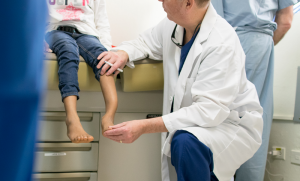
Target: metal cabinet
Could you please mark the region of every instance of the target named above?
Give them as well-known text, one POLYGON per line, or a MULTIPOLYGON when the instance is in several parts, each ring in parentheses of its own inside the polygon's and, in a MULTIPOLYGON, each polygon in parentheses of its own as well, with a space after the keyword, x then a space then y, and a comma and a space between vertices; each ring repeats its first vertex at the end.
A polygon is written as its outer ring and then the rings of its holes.
POLYGON ((37 160, 34 171, 39 172, 64 172, 85 171, 97 171, 98 153, 98 143, 83 143, 79 144, 69 143, 37 143, 36 161, 37 160))
MULTIPOLYGON (((41 115, 41 121, 40 121, 38 141, 41 142, 57 142, 70 141, 70 140, 67 136, 67 128, 65 123, 66 117, 66 116, 65 112, 42 112, 41 115)), ((78 115, 80 119, 82 125, 85 131, 94 137, 94 141, 99 141, 99 129, 100 113, 79 112, 78 115)))
POLYGON ((42 112, 40 121, 39 122, 39 126, 38 141, 36 145, 35 160, 33 179, 35 181, 98 181, 98 170, 99 146, 100 124, 100 113, 94 112, 79 112, 78 114, 82 125, 85 130, 94 137, 94 141, 90 143, 82 143, 78 144, 72 143, 67 136, 67 131, 65 123, 66 116, 64 112, 42 112))

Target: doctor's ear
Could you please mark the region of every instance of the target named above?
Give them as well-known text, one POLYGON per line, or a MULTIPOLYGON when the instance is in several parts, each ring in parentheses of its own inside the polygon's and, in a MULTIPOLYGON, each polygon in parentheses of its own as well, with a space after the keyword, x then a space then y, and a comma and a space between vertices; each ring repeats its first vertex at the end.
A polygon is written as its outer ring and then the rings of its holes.
POLYGON ((189 9, 195 4, 195 0, 185 0, 185 5, 187 9, 189 9))

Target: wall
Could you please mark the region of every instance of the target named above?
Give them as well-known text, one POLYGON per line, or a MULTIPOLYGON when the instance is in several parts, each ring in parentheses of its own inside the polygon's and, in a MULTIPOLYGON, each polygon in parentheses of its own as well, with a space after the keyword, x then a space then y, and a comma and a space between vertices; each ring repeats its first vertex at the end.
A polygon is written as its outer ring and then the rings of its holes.
POLYGON ((286 160, 277 160, 272 158, 272 156, 268 155, 268 160, 266 169, 272 174, 279 174, 283 176, 271 176, 266 170, 264 181, 299 181, 300 165, 292 164, 290 160, 291 150, 300 150, 300 123, 293 123, 292 121, 280 120, 274 120, 272 125, 270 141, 269 146, 269 150, 271 150, 273 145, 274 146, 286 147, 286 160))
POLYGON ((294 114, 294 109, 296 89, 296 83, 297 67, 300 66, 300 53, 299 49, 300 45, 300 13, 297 13, 294 18, 293 24, 291 29, 281 42, 275 47, 275 69, 274 92, 274 118, 272 126, 269 147, 269 151, 271 151, 273 146, 286 147, 286 160, 275 160, 269 155, 266 169, 270 172, 266 172, 264 181, 299 181, 300 165, 292 164, 290 157, 291 150, 300 150, 300 124, 293 123, 292 119, 294 114), (270 174, 275 174, 279 176, 273 176, 270 174))
POLYGON ((297 67, 300 66, 300 53, 299 49, 300 45, 300 12, 294 16, 292 27, 284 38, 275 48, 275 62, 274 85, 274 117, 278 119, 293 119, 294 111, 295 99, 296 91, 297 71, 297 67))
POLYGON ((106 0, 107 7, 107 11, 111 27, 111 32, 113 45, 119 45, 123 41, 131 40, 137 38, 139 34, 148 29, 154 26, 160 22, 166 15, 162 7, 162 3, 156 0, 106 0))

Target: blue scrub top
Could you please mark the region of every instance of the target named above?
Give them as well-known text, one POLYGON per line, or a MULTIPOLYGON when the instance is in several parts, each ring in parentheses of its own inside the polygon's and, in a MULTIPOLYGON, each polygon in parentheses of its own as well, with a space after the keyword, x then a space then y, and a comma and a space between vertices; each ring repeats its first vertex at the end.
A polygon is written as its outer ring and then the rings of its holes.
MULTIPOLYGON (((198 34, 200 30, 200 27, 199 30, 195 33, 190 41, 183 46, 182 45, 181 52, 179 67, 178 74, 179 76, 182 69, 185 62, 187 56, 192 46, 194 41, 198 34)), ((173 103, 172 101, 171 109, 170 113, 174 112, 173 111, 174 97, 173 99, 173 103)), ((185 29, 184 31, 184 35, 185 35, 185 29)), ((184 37, 186 36, 182 36, 184 37)))
POLYGON ((226 19, 229 24, 234 27, 237 27, 237 32, 238 30, 245 31, 256 31, 266 33, 273 36, 273 32, 277 29, 277 24, 273 21, 277 11, 293 5, 300 1, 298 0, 265 0, 261 1, 255 0, 211 0, 212 3, 219 15, 226 19))
MULTIPOLYGON (((178 74, 179 76, 181 71, 187 56, 192 46, 194 41, 198 34, 200 30, 200 27, 199 30, 195 33, 190 41, 183 46, 182 45, 181 52, 180 61, 178 74)), ((185 29, 184 31, 184 35, 185 35, 185 29)), ((184 37, 186 36, 182 36, 184 37)))

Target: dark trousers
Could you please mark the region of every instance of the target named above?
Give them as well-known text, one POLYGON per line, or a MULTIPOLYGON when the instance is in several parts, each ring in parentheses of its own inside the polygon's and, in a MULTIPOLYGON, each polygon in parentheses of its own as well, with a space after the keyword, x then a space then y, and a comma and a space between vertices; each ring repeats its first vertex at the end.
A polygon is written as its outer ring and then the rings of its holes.
POLYGON ((194 135, 186 131, 180 130, 174 134, 171 144, 171 164, 175 167, 177 174, 178 181, 218 181, 218 180, 213 172, 214 163, 213 162, 213 155, 210 149, 196 138, 194 135))

